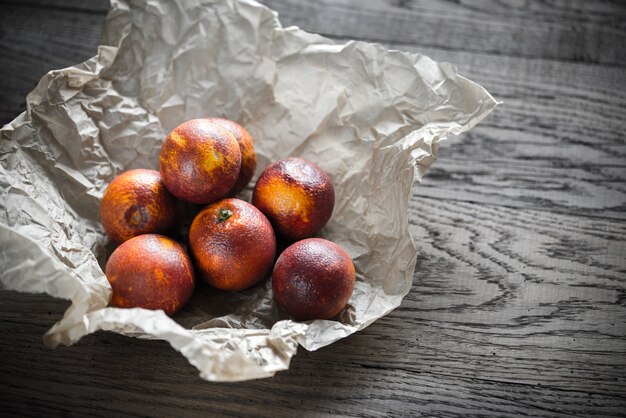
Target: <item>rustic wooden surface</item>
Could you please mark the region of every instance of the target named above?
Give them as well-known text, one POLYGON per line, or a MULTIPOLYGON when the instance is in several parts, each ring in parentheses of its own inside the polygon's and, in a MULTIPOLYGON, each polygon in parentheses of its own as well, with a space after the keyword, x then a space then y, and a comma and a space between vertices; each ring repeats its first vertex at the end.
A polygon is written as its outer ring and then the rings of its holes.
MULTIPOLYGON (((626 5, 619 1, 497 1, 329 0, 325 1, 269 0, 264 2, 279 12, 283 25, 293 24, 338 40, 362 39, 452 62, 466 75, 480 83, 505 104, 469 134, 443 144, 438 162, 413 195, 410 204, 412 231, 420 252, 413 287, 401 307, 360 333, 314 353, 300 351, 293 359, 291 369, 271 379, 232 384, 201 382, 195 369, 164 342, 142 341, 105 333, 88 336, 72 347, 49 350, 42 345, 41 336, 61 315, 68 303, 45 296, 0 292, 0 414, 47 416, 361 416, 620 416, 626 415, 626 159, 626 5)), ((104 1, 36 0, 0 2, 0 123, 7 123, 24 109, 26 95, 46 71, 71 65, 95 54, 108 4, 104 1)))

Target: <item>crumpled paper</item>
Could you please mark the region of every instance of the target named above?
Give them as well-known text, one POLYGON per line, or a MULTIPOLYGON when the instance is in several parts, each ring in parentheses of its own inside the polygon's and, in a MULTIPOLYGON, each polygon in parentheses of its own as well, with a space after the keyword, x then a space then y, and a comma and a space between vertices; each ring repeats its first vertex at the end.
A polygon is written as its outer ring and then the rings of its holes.
MULTIPOLYGON (((41 292, 73 301, 63 318, 43 337, 47 346, 71 345, 87 334, 103 329, 134 337, 166 340, 198 369, 203 379, 218 381, 236 381, 270 376, 287 367, 299 344, 314 351, 368 326, 398 306, 411 287, 417 252, 409 232, 407 208, 412 186, 436 159, 437 144, 448 135, 466 131, 490 113, 497 103, 482 87, 458 75, 452 66, 420 55, 387 50, 380 45, 356 42, 341 44, 294 27, 282 28, 275 12, 250 0, 137 1, 113 0, 97 56, 73 67, 49 72, 27 98, 27 110, 0 131, 0 266, 2 287, 23 292, 41 292), (132 168, 157 168, 160 146, 167 133, 185 119, 222 116, 241 122, 254 137, 259 160, 257 176, 268 163, 284 157, 299 156, 318 163, 331 177, 337 194, 333 217, 320 235, 343 246, 353 259, 358 279, 347 309, 335 320, 319 320, 297 323, 280 314, 272 300, 270 280, 242 293, 220 292, 199 284, 188 307, 171 319, 161 311, 106 308, 112 292, 102 270, 111 249, 98 218, 99 202, 105 188, 115 175, 132 168)), ((250 187, 242 196, 249 199, 250 187)))

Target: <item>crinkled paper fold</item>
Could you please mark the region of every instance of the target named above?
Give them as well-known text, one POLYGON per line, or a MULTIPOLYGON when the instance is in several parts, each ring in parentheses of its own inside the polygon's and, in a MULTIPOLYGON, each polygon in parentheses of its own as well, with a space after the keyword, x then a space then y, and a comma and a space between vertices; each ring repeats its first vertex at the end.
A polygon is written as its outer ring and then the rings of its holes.
POLYGON ((27 110, 2 129, 0 145, 0 265, 2 288, 26 292, 41 292, 73 301, 63 318, 43 337, 49 346, 68 345, 99 329, 136 337, 166 340, 209 380, 234 381, 270 376, 287 367, 299 344, 313 351, 354 333, 396 308, 410 289, 416 261, 416 249, 410 236, 407 209, 412 186, 434 161, 438 142, 448 135, 466 131, 492 111, 496 102, 482 87, 458 75, 452 65, 434 62, 425 56, 388 50, 380 45, 358 42, 338 43, 293 27, 282 28, 274 12, 251 0, 114 1, 106 20, 102 44, 96 56, 79 65, 47 73, 27 99, 27 110), (187 118, 223 116, 242 123, 254 137, 259 160, 258 174, 271 161, 296 155, 318 163, 332 178, 336 193, 335 212, 320 235, 342 245, 354 260, 358 279, 347 309, 335 319, 297 323, 280 314, 272 300, 270 280, 244 292, 230 293, 199 286, 187 307, 172 319, 160 311, 107 308, 111 292, 102 268, 111 249, 98 219, 99 201, 112 177, 130 168, 157 168, 159 148, 168 131, 187 118))

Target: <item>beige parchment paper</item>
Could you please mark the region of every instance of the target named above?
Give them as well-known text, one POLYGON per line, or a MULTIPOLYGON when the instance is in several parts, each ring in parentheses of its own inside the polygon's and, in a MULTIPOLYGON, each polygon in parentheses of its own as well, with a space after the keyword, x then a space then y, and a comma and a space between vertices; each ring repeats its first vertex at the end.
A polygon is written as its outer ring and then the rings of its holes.
POLYGON ((73 344, 89 333, 106 330, 135 337, 166 340, 200 371, 201 378, 217 381, 236 381, 270 376, 287 367, 299 344, 308 350, 316 350, 366 327, 398 306, 411 287, 417 254, 409 232, 407 208, 412 186, 436 159, 437 143, 447 136, 468 130, 492 111, 497 102, 480 86, 459 75, 453 66, 420 55, 388 50, 379 45, 353 41, 341 44, 294 27, 282 27, 273 11, 251 0, 203 0, 153 1, 113 0, 97 56, 75 66, 47 73, 27 99, 27 110, 0 131, 0 281, 2 288, 25 292, 41 292, 73 302, 62 318, 43 337, 49 347, 73 344), (187 118, 223 116, 242 123, 254 137, 259 160, 257 175, 273 160, 297 155, 319 164, 332 178, 337 196, 333 217, 320 235, 341 245, 353 257, 358 279, 347 309, 336 319, 297 323, 280 314, 272 300, 270 280, 242 293, 219 292, 199 284, 189 305, 172 319, 160 311, 107 308, 111 291, 102 269, 111 250, 97 216, 101 194, 115 175, 132 168, 157 168, 160 145, 169 131, 187 118))

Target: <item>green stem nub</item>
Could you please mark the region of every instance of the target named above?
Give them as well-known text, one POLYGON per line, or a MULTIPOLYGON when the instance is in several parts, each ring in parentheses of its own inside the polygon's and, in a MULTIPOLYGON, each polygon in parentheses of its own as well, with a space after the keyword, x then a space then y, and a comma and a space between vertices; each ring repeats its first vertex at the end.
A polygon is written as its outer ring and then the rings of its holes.
POLYGON ((233 213, 231 210, 227 209, 220 209, 219 212, 219 219, 218 217, 219 222, 223 222, 225 221, 233 215, 233 213))

